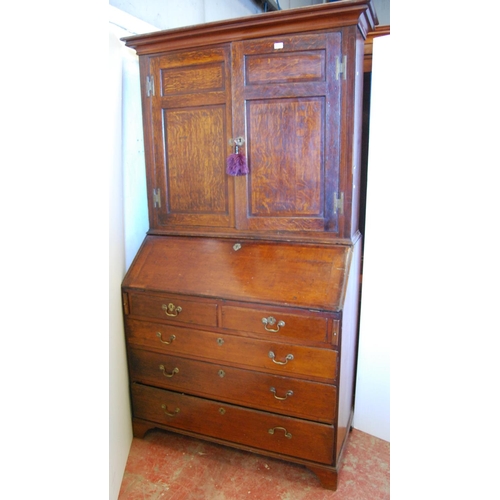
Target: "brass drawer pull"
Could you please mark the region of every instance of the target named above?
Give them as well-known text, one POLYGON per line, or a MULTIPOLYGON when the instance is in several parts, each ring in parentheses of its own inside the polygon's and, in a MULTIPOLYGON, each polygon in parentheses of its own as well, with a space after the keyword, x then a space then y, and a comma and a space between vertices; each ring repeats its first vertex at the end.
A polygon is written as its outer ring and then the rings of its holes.
POLYGON ((285 326, 285 322, 281 320, 277 322, 277 329, 269 328, 268 329, 268 325, 272 326, 272 325, 276 324, 276 319, 271 316, 267 318, 262 318, 262 323, 264 324, 265 328, 266 331, 275 333, 279 331, 280 327, 284 327, 285 326))
POLYGON ((276 361, 275 358, 275 354, 273 351, 269 351, 269 358, 271 358, 273 362, 274 363, 280 365, 285 365, 290 361, 294 359, 294 357, 292 354, 288 354, 285 358, 285 361, 281 362, 282 361, 276 361))
POLYGON ((293 395, 293 391, 292 390, 288 390, 286 393, 285 397, 280 397, 276 395, 276 389, 273 387, 271 387, 270 390, 274 395, 274 398, 278 400, 283 401, 287 399, 288 397, 293 395))
POLYGON ((167 410, 167 406, 164 404, 162 404, 161 407, 164 411, 165 414, 172 417, 173 416, 174 416, 180 412, 180 408, 177 407, 174 411, 174 413, 169 413, 167 410))
POLYGON ((178 306, 177 307, 172 303, 167 304, 169 305, 162 304, 162 308, 167 316, 174 317, 178 316, 179 313, 182 312, 182 307, 178 306))
POLYGON ((179 373, 179 369, 177 367, 173 369, 173 371, 169 374, 165 372, 165 368, 164 365, 160 365, 159 368, 162 371, 164 376, 168 378, 172 378, 175 374, 179 373))
POLYGON ((292 434, 287 431, 284 427, 276 427, 268 430, 269 434, 273 435, 275 432, 275 430, 283 430, 286 438, 290 439, 292 438, 292 434))
POLYGON ((159 338, 161 342, 168 345, 172 343, 176 338, 176 336, 175 335, 171 335, 169 341, 164 341, 162 338, 162 334, 161 332, 157 332, 156 334, 159 338))

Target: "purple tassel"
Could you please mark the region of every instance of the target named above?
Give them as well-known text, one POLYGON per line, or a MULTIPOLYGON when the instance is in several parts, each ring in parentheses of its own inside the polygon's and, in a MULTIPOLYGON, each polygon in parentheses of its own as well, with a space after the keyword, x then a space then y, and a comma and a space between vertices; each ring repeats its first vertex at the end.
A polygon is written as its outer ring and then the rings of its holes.
POLYGON ((227 159, 227 167, 226 172, 228 175, 235 176, 247 175, 249 172, 245 156, 241 153, 235 153, 230 155, 227 159))

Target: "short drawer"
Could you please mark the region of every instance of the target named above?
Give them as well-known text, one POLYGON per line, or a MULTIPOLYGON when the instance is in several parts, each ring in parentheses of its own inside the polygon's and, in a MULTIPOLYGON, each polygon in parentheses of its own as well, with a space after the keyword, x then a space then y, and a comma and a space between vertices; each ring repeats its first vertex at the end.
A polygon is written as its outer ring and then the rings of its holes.
POLYGON ((245 406, 327 423, 334 423, 336 404, 336 386, 263 373, 231 367, 215 363, 210 363, 135 349, 129 351, 130 380, 162 388, 185 392, 196 395, 245 406))
POLYGON ((180 429, 234 443, 326 464, 331 464, 333 459, 334 427, 330 425, 244 408, 220 402, 168 391, 139 384, 132 384, 133 413, 135 417, 176 429, 180 429))
POLYGON ((195 324, 209 326, 217 326, 217 304, 214 302, 197 301, 166 295, 153 295, 134 293, 129 293, 129 314, 131 315, 171 321, 188 324, 195 324))
POLYGON ((126 332, 129 345, 152 349, 169 354, 221 363, 232 366, 252 369, 300 378, 309 378, 328 383, 334 382, 337 375, 337 350, 269 341, 227 334, 222 334, 163 324, 138 321, 127 318, 126 323, 126 332))
POLYGON ((222 327, 226 329, 251 333, 261 337, 270 338, 282 338, 321 342, 326 342, 328 333, 328 317, 312 313, 309 314, 293 313, 289 311, 271 308, 255 308, 239 307, 231 305, 222 305, 222 327))

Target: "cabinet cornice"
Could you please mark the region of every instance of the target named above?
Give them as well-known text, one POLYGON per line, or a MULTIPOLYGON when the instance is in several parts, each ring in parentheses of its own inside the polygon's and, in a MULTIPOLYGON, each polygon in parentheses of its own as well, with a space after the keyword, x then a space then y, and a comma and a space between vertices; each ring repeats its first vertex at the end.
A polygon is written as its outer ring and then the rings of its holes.
POLYGON ((338 2, 300 8, 265 13, 251 16, 184 27, 128 37, 122 39, 128 47, 134 48, 138 55, 152 54, 164 51, 170 51, 189 47, 204 46, 262 37, 277 36, 288 33, 297 33, 330 29, 352 25, 357 25, 364 37, 373 30, 378 21, 371 0, 347 0, 338 2))

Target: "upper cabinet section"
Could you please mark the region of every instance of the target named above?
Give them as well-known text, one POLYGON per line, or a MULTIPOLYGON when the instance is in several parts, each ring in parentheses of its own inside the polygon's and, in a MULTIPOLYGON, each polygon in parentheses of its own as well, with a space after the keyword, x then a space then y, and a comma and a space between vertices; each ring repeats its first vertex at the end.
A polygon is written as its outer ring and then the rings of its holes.
POLYGON ((149 208, 151 234, 180 234, 305 241, 350 241, 357 236, 359 165, 364 39, 376 20, 369 0, 352 0, 272 13, 126 38, 126 44, 137 49, 140 59, 149 208), (244 175, 229 175, 226 164, 230 156, 244 162, 244 175))

